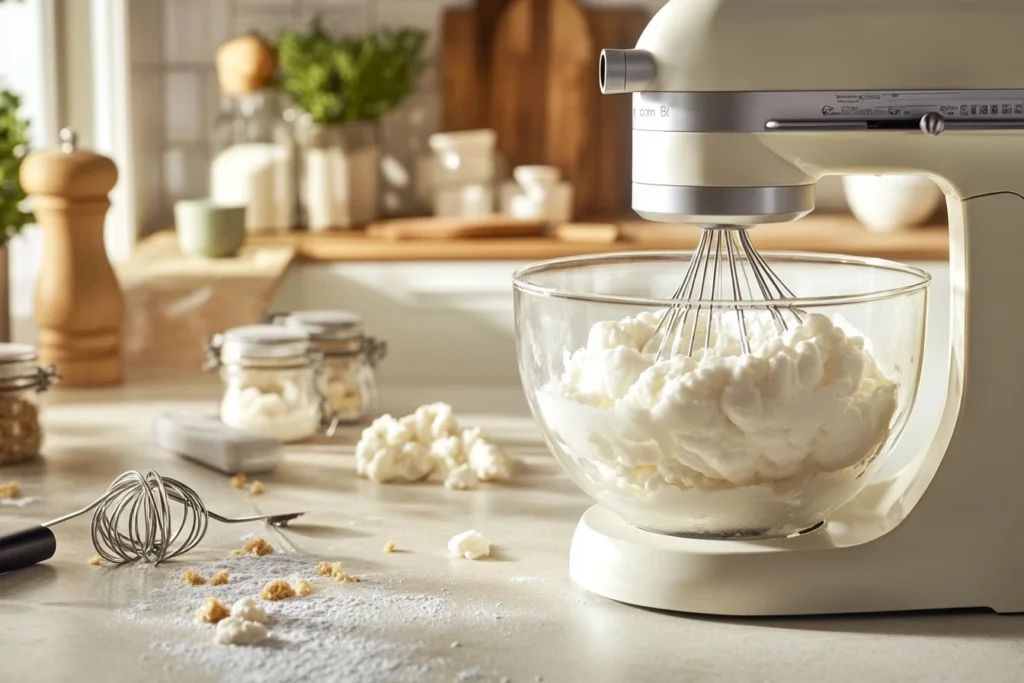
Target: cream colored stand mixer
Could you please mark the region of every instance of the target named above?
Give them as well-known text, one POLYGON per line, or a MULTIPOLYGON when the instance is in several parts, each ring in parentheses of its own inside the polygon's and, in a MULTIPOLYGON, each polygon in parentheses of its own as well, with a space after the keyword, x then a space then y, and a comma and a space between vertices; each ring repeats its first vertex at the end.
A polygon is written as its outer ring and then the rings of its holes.
POLYGON ((579 523, 571 550, 571 575, 583 588, 619 601, 656 608, 722 615, 775 615, 985 607, 1001 612, 1024 612, 1024 459, 1019 452, 1024 444, 1024 329, 1011 299, 1024 251, 1024 53, 1019 46, 1024 4, 1015 0, 887 0, 671 0, 651 21, 634 50, 605 50, 600 59, 600 85, 604 93, 633 93, 633 209, 647 220, 695 223, 758 224, 795 220, 813 210, 813 184, 824 175, 852 173, 916 173, 934 176, 947 196, 952 294, 950 374, 946 404, 931 445, 894 478, 870 486, 813 533, 767 541, 699 540, 655 534, 634 528, 600 505, 590 509, 579 523))

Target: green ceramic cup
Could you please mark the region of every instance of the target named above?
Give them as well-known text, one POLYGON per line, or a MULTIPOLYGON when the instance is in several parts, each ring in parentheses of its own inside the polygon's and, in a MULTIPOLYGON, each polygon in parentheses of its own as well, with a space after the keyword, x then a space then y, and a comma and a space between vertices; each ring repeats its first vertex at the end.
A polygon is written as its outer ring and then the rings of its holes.
POLYGON ((217 206, 207 199, 177 201, 174 207, 175 225, 180 249, 184 255, 208 258, 223 258, 236 256, 245 241, 245 207, 217 206))

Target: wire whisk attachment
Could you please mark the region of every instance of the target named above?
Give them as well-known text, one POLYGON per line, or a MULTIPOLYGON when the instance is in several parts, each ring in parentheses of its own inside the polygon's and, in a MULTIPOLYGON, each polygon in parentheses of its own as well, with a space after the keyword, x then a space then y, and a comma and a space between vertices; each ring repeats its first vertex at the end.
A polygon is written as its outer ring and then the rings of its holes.
POLYGON ((42 524, 48 528, 93 511, 90 529, 91 539, 97 553, 105 560, 116 565, 142 561, 155 565, 182 555, 195 548, 206 535, 210 518, 225 523, 264 521, 275 526, 281 526, 305 513, 300 512, 281 515, 261 515, 238 518, 228 518, 209 511, 196 491, 178 480, 160 475, 151 470, 145 474, 135 471, 126 472, 117 477, 103 495, 85 508, 42 524))
POLYGON ((699 243, 692 256, 682 282, 671 297, 680 301, 670 306, 659 321, 653 337, 661 335, 655 360, 677 355, 685 349, 685 355, 692 356, 696 350, 710 348, 712 344, 712 331, 722 323, 725 315, 734 314, 741 350, 745 355, 751 352, 748 325, 767 313, 778 333, 782 334, 793 324, 799 325, 802 321, 801 312, 791 307, 771 303, 781 299, 792 299, 796 297, 752 245, 747 230, 751 226, 737 225, 709 225, 703 227, 699 243), (754 305, 737 303, 752 301, 754 305), (765 302, 759 307, 755 302, 765 302))

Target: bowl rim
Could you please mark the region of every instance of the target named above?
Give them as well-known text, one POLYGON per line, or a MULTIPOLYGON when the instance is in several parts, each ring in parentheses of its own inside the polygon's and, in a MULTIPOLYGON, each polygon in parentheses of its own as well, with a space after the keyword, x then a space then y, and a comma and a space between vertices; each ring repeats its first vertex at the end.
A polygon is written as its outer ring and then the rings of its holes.
MULTIPOLYGON (((512 282, 516 290, 538 296, 590 302, 661 307, 688 304, 709 304, 739 308, 765 308, 765 300, 739 300, 704 298, 670 298, 638 297, 607 294, 572 292, 528 282, 527 278, 538 273, 574 267, 630 261, 662 261, 677 260, 684 266, 695 250, 651 250, 647 251, 622 251, 563 257, 536 262, 520 268, 513 273, 512 282)), ((772 306, 801 308, 823 306, 856 304, 893 298, 929 288, 932 278, 928 272, 918 267, 886 259, 826 253, 791 251, 764 251, 759 253, 768 263, 789 262, 862 266, 900 273, 916 277, 917 281, 903 286, 857 294, 771 299, 772 306)))

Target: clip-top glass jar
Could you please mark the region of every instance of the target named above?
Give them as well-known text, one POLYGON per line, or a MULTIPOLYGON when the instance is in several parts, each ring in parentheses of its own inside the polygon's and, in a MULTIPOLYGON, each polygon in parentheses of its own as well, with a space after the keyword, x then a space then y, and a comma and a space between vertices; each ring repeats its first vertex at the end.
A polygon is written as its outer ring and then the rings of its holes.
POLYGON ((355 422, 366 416, 377 404, 377 390, 374 369, 386 354, 386 343, 364 333, 363 321, 357 314, 342 310, 313 310, 271 315, 271 320, 285 327, 306 333, 324 357, 324 381, 323 392, 327 399, 333 423, 355 422))
POLYGON ((274 325, 250 325, 231 329, 210 339, 208 343, 206 370, 220 369, 225 388, 220 409, 221 420, 227 425, 272 437, 286 443, 303 440, 317 433, 323 424, 325 403, 320 387, 322 364, 321 354, 311 347, 309 336, 301 331, 274 325))
POLYGON ((0 465, 22 462, 38 455, 41 449, 43 434, 39 416, 38 395, 59 380, 53 365, 39 368, 36 349, 29 345, 0 343, 0 465))

